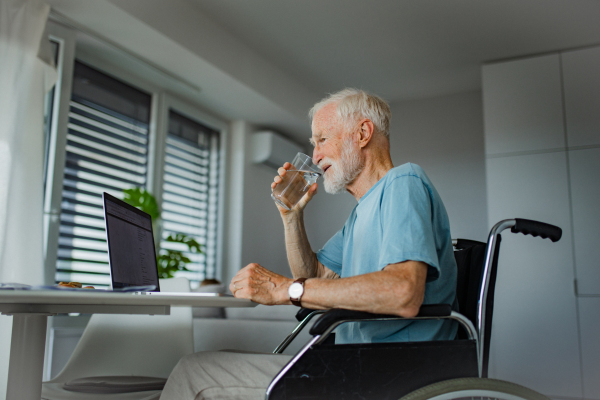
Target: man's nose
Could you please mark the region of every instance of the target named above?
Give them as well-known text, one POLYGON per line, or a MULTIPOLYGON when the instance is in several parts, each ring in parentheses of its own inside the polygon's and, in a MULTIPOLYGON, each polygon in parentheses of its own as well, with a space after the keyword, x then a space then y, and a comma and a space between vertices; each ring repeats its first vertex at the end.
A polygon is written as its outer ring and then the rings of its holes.
POLYGON ((315 146, 314 150, 313 148, 313 162, 318 165, 324 157, 322 155, 318 148, 318 146, 315 146))

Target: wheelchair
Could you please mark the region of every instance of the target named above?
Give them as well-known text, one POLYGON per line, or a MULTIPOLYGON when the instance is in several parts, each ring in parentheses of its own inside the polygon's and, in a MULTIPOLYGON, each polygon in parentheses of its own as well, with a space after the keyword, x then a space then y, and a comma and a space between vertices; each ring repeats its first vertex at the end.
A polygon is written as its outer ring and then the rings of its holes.
POLYGON ((458 269, 457 280, 457 297, 460 313, 447 304, 423 305, 415 319, 452 319, 462 327, 455 340, 441 341, 390 343, 335 344, 333 331, 341 324, 349 322, 402 320, 400 316, 375 314, 340 309, 324 310, 301 309, 295 317, 301 322, 272 353, 281 353, 314 316, 320 316, 308 331, 313 337, 274 378, 267 389, 265 399, 270 400, 371 399, 434 400, 477 398, 544 400, 548 398, 528 388, 508 382, 487 378, 496 275, 502 231, 510 228, 512 233, 527 234, 556 242, 562 237, 562 230, 558 227, 541 222, 517 218, 500 221, 491 229, 487 243, 460 239, 453 241, 458 269))

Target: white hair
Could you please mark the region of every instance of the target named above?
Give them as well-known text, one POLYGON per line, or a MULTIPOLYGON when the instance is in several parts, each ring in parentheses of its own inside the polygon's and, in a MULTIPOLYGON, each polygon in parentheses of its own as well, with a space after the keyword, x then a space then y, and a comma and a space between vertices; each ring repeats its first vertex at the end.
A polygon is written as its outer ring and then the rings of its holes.
POLYGON ((378 96, 370 94, 358 89, 347 88, 335 93, 331 94, 314 105, 309 112, 309 116, 312 120, 315 114, 321 109, 327 105, 333 103, 337 103, 337 112, 339 120, 349 129, 353 123, 363 118, 367 118, 373 122, 376 133, 381 133, 384 137, 389 138, 389 131, 391 116, 391 112, 388 104, 378 96))

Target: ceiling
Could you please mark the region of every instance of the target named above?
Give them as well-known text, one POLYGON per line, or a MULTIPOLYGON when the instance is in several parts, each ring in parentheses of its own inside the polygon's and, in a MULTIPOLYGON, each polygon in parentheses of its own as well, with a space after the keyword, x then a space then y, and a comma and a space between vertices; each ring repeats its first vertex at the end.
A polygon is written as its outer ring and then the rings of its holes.
POLYGON ((245 120, 258 129, 273 129, 304 144, 310 127, 306 112, 312 104, 329 93, 348 87, 356 87, 378 94, 391 103, 481 89, 481 65, 487 62, 600 44, 600 0, 219 0, 46 0, 52 7, 54 18, 78 31, 78 56, 98 57, 108 47, 119 54, 99 57, 121 69, 132 63, 131 71, 138 76, 148 66, 162 78, 144 77, 157 84, 164 78, 175 83, 162 85, 169 91, 225 121, 245 120))
POLYGON ((591 45, 600 44, 600 0, 307 0, 193 0, 204 13, 262 56, 312 91, 321 95, 349 86, 362 88, 379 94, 391 102, 480 89, 480 64, 490 61, 591 45))

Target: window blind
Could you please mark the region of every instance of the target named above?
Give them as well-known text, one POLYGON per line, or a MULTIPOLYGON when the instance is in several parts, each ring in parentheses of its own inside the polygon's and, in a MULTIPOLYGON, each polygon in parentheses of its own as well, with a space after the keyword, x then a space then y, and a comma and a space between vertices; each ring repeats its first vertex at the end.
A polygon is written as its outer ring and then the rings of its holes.
POLYGON ((217 223, 218 207, 219 157, 219 133, 171 109, 169 115, 169 127, 166 144, 162 209, 163 227, 161 249, 170 249, 182 251, 193 262, 187 266, 189 272, 181 271, 176 274, 190 279, 192 286, 197 286, 204 278, 215 278, 216 272, 217 223), (191 254, 185 244, 166 242, 168 235, 181 233, 194 237, 202 246, 203 254, 191 254))
POLYGON ((152 96, 76 61, 73 83, 73 91, 70 106, 62 197, 56 281, 75 281, 99 287, 110 286, 110 280, 101 195, 105 191, 119 198, 123 197, 121 190, 135 186, 145 187, 147 178, 149 119, 152 96))

